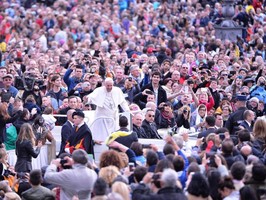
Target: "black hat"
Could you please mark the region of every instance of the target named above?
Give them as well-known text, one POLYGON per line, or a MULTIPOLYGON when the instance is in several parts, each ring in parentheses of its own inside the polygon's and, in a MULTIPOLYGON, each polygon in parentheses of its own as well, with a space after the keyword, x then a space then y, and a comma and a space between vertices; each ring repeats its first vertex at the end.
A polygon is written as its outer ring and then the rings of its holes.
POLYGON ((72 114, 72 118, 74 118, 74 116, 78 116, 84 118, 85 118, 85 117, 84 113, 80 110, 77 111, 76 111, 72 114))
POLYGON ((247 101, 247 99, 246 95, 237 95, 236 98, 237 101, 247 101))
POLYGON ((248 84, 249 82, 254 83, 255 81, 253 78, 249 77, 245 79, 244 80, 244 84, 248 84))

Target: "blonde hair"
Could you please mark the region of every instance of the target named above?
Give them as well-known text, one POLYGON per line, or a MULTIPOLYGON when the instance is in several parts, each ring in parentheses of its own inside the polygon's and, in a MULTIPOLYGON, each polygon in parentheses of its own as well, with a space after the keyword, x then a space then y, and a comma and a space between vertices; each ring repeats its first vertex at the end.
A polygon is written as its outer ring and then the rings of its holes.
POLYGON ((128 186, 125 183, 118 181, 114 183, 113 182, 112 188, 112 192, 114 192, 120 194, 123 198, 125 200, 130 200, 130 195, 128 186))
POLYGON ((104 179, 105 181, 109 186, 110 187, 117 176, 120 175, 119 169, 115 166, 111 165, 106 167, 101 168, 101 170, 99 172, 99 177, 104 179))
POLYGON ((21 126, 18 138, 18 141, 22 142, 24 140, 30 140, 34 146, 35 142, 35 137, 34 133, 32 129, 32 127, 29 123, 25 123, 21 126))
POLYGON ((266 141, 266 121, 264 119, 258 118, 255 123, 254 125, 253 132, 254 137, 257 138, 264 139, 262 140, 266 141))

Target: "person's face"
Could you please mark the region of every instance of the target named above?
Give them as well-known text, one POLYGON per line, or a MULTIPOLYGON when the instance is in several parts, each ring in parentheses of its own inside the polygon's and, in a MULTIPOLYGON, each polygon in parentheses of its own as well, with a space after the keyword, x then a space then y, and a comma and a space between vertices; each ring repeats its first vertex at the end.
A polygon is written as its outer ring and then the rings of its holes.
POLYGON ((181 74, 186 75, 188 74, 188 66, 186 65, 182 65, 181 70, 181 74))
POLYGON ((132 121, 135 126, 140 127, 142 123, 143 119, 142 115, 141 114, 137 114, 133 117, 132 121))
POLYGON ((203 102, 206 102, 207 100, 207 95, 205 94, 200 94, 199 96, 199 100, 203 102))
POLYGON ((235 84, 236 82, 236 86, 240 87, 242 84, 242 79, 237 78, 235 84))
POLYGON ((202 117, 204 117, 206 113, 206 108, 202 107, 200 107, 198 111, 199 115, 202 117))
POLYGON ((73 122, 76 127, 77 125, 78 127, 79 123, 80 125, 83 120, 83 118, 79 116, 75 115, 73 118, 73 122))
POLYGON ((76 68, 75 72, 75 76, 80 79, 82 77, 83 73, 82 69, 80 69, 76 68))
POLYGON ((8 78, 4 78, 3 80, 3 84, 7 87, 10 87, 11 86, 13 82, 12 78, 6 77, 8 78))
POLYGON ((63 108, 68 107, 68 99, 64 99, 62 103, 62 106, 65 107, 63 108))
POLYGON ((168 62, 164 63, 163 68, 163 70, 166 71, 164 72, 169 71, 170 67, 170 65, 168 62))
POLYGON ((153 75, 152 78, 152 83, 155 84, 159 84, 160 78, 160 76, 158 75, 153 75))
POLYGON ((167 82, 166 87, 170 89, 171 89, 171 86, 173 82, 171 81, 173 80, 171 80, 167 82))
POLYGON ((47 106, 50 104, 50 99, 46 97, 43 97, 42 100, 42 105, 46 107, 47 106))
POLYGON ((60 78, 56 79, 54 82, 55 86, 61 87, 62 81, 62 79, 60 78))
POLYGON ((113 87, 113 83, 111 81, 107 81, 106 83, 105 81, 105 87, 107 92, 111 92, 113 87))
POLYGON ((185 95, 182 95, 181 100, 182 104, 186 105, 187 104, 189 103, 189 96, 187 94, 183 94, 185 95))
POLYGON ((116 71, 116 78, 119 79, 123 79, 123 75, 124 75, 122 70, 118 69, 116 71))
POLYGON ((60 56, 54 56, 54 63, 59 63, 60 62, 59 57, 60 56))
POLYGON ((154 122, 155 114, 155 112, 153 111, 148 111, 145 116, 145 119, 149 122, 151 123, 154 122))
POLYGON ((155 98, 154 95, 147 95, 147 102, 155 102, 155 98))
POLYGON ((199 52, 198 55, 198 60, 203 60, 204 58, 204 53, 203 52, 199 52))
POLYGON ((250 102, 251 107, 256 108, 257 106, 257 102, 253 100, 251 101, 250 102))
POLYGON ((253 121, 255 120, 255 113, 253 112, 251 112, 249 116, 250 120, 253 121))
POLYGON ((139 77, 140 74, 139 69, 135 69, 131 71, 131 75, 134 77, 139 77))
POLYGON ((93 76, 90 78, 89 79, 90 84, 95 85, 97 84, 98 80, 99 79, 95 76, 93 76))
POLYGON ((77 99, 76 98, 72 98, 68 100, 70 101, 68 103, 70 108, 75 109, 77 108, 77 99))
POLYGON ((217 127, 223 127, 223 119, 221 115, 217 115, 215 124, 216 124, 217 127))
POLYGON ((215 90, 217 89, 217 85, 218 86, 216 81, 211 81, 210 87, 215 90))
POLYGON ((86 82, 83 82, 82 86, 82 90, 85 91, 89 91, 91 89, 90 84, 87 80, 86 82))
POLYGON ((175 71, 173 72, 171 77, 173 81, 179 81, 180 77, 180 73, 177 71, 175 71))
POLYGON ((0 78, 4 77, 3 76, 7 74, 7 70, 5 69, 0 69, 0 78))
POLYGON ((241 70, 239 73, 239 75, 243 76, 241 77, 246 77, 247 73, 245 71, 241 70))

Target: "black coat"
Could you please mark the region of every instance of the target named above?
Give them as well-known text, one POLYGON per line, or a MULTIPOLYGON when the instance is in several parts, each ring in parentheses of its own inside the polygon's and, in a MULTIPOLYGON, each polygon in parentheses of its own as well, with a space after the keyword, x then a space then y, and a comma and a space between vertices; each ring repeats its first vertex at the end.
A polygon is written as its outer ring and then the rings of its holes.
MULTIPOLYGON (((167 95, 165 90, 160 86, 159 86, 158 90, 157 105, 157 106, 159 105, 163 102, 167 102, 167 95)), ((142 91, 145 91, 143 90, 148 89, 154 92, 154 90, 152 84, 150 84, 152 83, 148 84, 141 88, 142 91)), ((142 101, 146 103, 147 101, 147 99, 142 99, 142 101)))
POLYGON ((59 155, 64 152, 65 152, 65 146, 70 136, 74 134, 74 128, 70 122, 68 121, 62 126, 61 133, 61 142, 59 155))
POLYGON ((133 124, 133 130, 136 134, 137 133, 138 138, 149 138, 149 136, 148 136, 143 128, 144 127, 137 127, 137 126, 133 124))
POLYGON ((17 161, 15 165, 15 171, 18 172, 30 172, 32 169, 31 160, 32 162, 32 157, 36 159, 40 152, 40 148, 37 147, 36 150, 34 150, 32 142, 28 140, 23 140, 22 143, 19 139, 16 143, 16 149, 17 161))
MULTIPOLYGON (((137 133, 133 131, 134 132, 131 132, 131 134, 127 136, 119 137, 116 139, 114 140, 117 141, 119 143, 120 143, 128 147, 129 149, 131 145, 134 142, 138 142, 138 138, 137 133)), ((127 128, 120 128, 118 131, 130 132, 127 128)))
POLYGON ((248 109, 246 107, 242 107, 240 108, 230 115, 228 120, 227 121, 225 126, 229 131, 230 135, 235 135, 236 131, 240 130, 239 129, 239 125, 243 122, 244 118, 243 116, 244 112, 248 109))
POLYGON ((153 121, 153 123, 149 123, 146 119, 142 122, 142 127, 145 131, 145 132, 148 137, 148 138, 155 139, 162 139, 161 137, 158 133, 156 125, 153 121))
POLYGON ((253 127, 251 123, 250 127, 249 125, 246 121, 242 121, 244 122, 240 123, 240 126, 244 127, 244 129, 249 130, 247 131, 251 132, 253 131, 253 127))
POLYGON ((132 198, 132 199, 145 200, 181 200, 185 200, 187 199, 185 195, 183 193, 181 189, 172 187, 165 187, 160 189, 157 193, 158 194, 151 194, 146 190, 148 189, 142 189, 141 185, 140 185, 133 191, 132 198))
POLYGON ((71 135, 68 140, 70 146, 74 147, 80 143, 81 141, 85 151, 89 154, 92 154, 94 157, 94 147, 93 149, 94 142, 92 138, 92 134, 87 124, 85 123, 80 127, 79 126, 78 130, 74 130, 74 134, 71 135), (83 139, 83 143, 82 141, 83 139))
POLYGON ((177 114, 176 115, 175 119, 177 127, 182 127, 182 126, 187 129, 190 129, 190 123, 188 119, 185 119, 183 114, 181 113, 180 115, 179 113, 177 114))

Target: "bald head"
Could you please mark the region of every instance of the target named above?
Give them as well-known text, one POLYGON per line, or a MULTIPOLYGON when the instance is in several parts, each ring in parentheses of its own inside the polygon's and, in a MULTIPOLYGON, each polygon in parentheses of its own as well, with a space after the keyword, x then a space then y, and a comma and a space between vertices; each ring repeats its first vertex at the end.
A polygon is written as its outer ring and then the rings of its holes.
POLYGON ((74 109, 70 109, 69 111, 68 109, 67 115, 67 119, 72 122, 73 122, 72 114, 76 111, 74 109))

